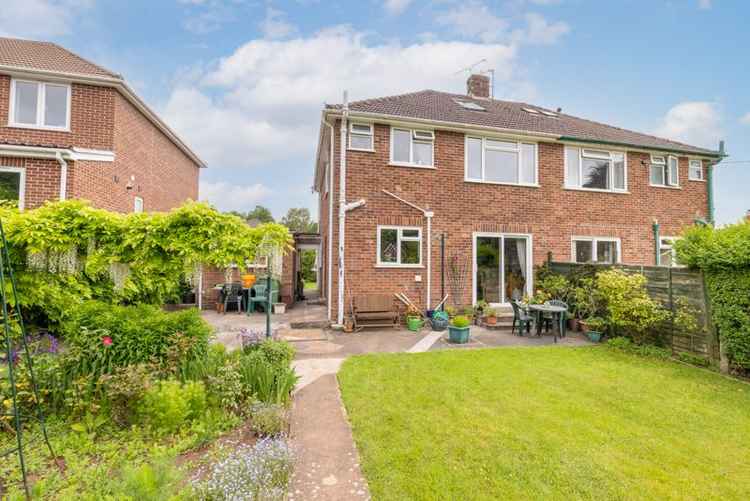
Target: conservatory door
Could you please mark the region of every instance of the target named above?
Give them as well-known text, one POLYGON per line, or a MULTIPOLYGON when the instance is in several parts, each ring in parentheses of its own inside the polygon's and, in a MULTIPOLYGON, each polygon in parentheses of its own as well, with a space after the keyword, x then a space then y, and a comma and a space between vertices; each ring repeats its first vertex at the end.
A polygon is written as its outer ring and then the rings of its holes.
POLYGON ((474 237, 474 286, 473 297, 474 303, 483 300, 490 304, 507 305, 512 300, 520 299, 531 291, 532 259, 530 235, 476 233, 474 237))

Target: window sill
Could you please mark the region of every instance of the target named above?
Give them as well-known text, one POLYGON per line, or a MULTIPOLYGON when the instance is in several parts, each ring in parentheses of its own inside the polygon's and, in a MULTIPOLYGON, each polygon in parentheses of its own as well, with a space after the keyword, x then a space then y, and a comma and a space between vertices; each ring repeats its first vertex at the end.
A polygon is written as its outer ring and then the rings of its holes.
POLYGON ((464 182, 468 183, 483 184, 510 186, 530 188, 539 188, 542 186, 538 184, 513 183, 509 182, 502 182, 486 181, 470 179, 464 179, 464 182))
POLYGON ((349 151, 362 152, 370 153, 374 153, 376 151, 373 149, 366 149, 354 148, 350 147, 346 149, 349 151))
POLYGON ((589 188, 573 187, 567 186, 563 186, 564 190, 571 191, 591 192, 596 193, 600 193, 620 195, 627 195, 631 193, 626 190, 609 190, 589 188))
POLYGON ((649 184, 649 186, 655 188, 659 188, 675 190, 680 190, 683 188, 679 186, 677 186, 659 185, 653 184, 649 184))
POLYGON ((419 264, 376 264, 374 268, 383 269, 423 269, 425 265, 419 264))
POLYGON ((438 168, 434 166, 428 166, 416 164, 396 162, 391 161, 388 165, 390 166, 401 167, 414 168, 431 170, 435 170, 438 168))
POLYGON ((7 127, 11 128, 15 128, 36 130, 51 131, 68 133, 71 132, 70 127, 55 127, 49 126, 35 125, 12 123, 8 123, 7 127))
POLYGON ((705 183, 706 181, 706 179, 688 178, 688 181, 695 182, 701 182, 705 183))

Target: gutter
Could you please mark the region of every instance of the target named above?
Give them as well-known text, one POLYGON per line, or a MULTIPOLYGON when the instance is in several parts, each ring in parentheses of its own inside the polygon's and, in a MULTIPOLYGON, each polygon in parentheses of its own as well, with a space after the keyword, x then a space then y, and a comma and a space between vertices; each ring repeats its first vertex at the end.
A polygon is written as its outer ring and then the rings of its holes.
POLYGON ((599 140, 578 138, 571 136, 560 136, 556 139, 560 141, 564 141, 602 145, 608 145, 626 147, 633 149, 638 149, 646 151, 656 151, 668 153, 674 153, 686 155, 701 156, 713 158, 721 157, 722 152, 702 151, 704 152, 684 149, 664 148, 660 147, 639 145, 631 143, 599 140))

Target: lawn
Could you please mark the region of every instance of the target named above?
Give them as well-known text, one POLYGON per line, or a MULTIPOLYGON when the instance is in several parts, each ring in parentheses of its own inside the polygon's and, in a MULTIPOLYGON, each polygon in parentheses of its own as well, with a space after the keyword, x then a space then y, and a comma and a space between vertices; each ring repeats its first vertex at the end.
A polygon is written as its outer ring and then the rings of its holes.
POLYGON ((348 358, 338 376, 364 470, 374 499, 750 499, 750 385, 675 362, 637 357, 602 347, 566 348, 549 347, 370 355, 348 358))

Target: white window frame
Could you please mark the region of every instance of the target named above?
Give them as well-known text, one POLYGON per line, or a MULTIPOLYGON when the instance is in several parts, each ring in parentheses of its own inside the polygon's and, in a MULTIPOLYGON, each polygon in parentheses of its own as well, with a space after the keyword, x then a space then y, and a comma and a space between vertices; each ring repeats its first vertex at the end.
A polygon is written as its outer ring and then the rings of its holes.
POLYGON ((4 166, 0 166, 0 172, 9 172, 16 173, 20 174, 19 185, 19 191, 18 206, 19 210, 23 210, 25 205, 25 168, 17 167, 4 166))
POLYGON ((414 226, 401 226, 377 225, 376 248, 376 259, 377 267, 388 268, 419 268, 423 267, 422 228, 414 226), (381 261, 381 234, 382 230, 397 230, 396 249, 397 247, 397 261, 394 263, 381 261), (401 263, 401 241, 419 241, 419 263, 401 263), (403 230, 414 230, 418 231, 418 237, 403 237, 403 230))
POLYGON ((350 150, 357 151, 374 152, 374 126, 372 123, 354 122, 350 122, 349 126, 348 149, 350 150), (351 141, 352 136, 365 137, 370 138, 371 148, 357 148, 352 146, 351 141), (355 131, 355 126, 365 126, 369 128, 369 132, 355 131))
POLYGON ((627 151, 621 150, 608 150, 592 148, 587 148, 583 146, 571 144, 565 144, 563 152, 563 165, 564 187, 567 189, 588 191, 610 193, 628 193, 628 156, 627 151), (582 186, 583 178, 583 158, 590 158, 604 160, 609 160, 610 166, 608 177, 609 189, 591 188, 582 186), (574 148, 578 150, 578 185, 570 184, 568 177, 568 156, 565 150, 568 148, 574 148), (615 188, 614 177, 614 164, 615 162, 613 154, 623 154, 623 165, 624 187, 620 188, 615 188), (608 157, 593 154, 584 155, 584 150, 591 152, 601 151, 607 153, 608 157))
POLYGON ((390 131, 390 144, 389 161, 391 165, 397 166, 432 169, 435 169, 435 135, 434 131, 427 129, 417 129, 395 126, 391 126, 390 131), (397 161, 393 158, 394 148, 394 130, 411 133, 410 134, 409 162, 397 161), (427 165, 418 164, 414 163, 414 142, 423 143, 431 143, 432 147, 431 164, 427 165), (420 134, 426 135, 421 138, 416 137, 420 134))
POLYGON ((476 135, 465 135, 464 154, 464 182, 504 185, 539 187, 539 146, 537 142, 525 141, 494 137, 487 137, 476 135), (495 151, 503 151, 516 153, 518 159, 516 168, 519 182, 515 183, 509 182, 489 181, 485 180, 485 153, 487 149, 495 151), (469 177, 469 160, 468 156, 469 152, 468 143, 470 139, 482 141, 481 154, 481 179, 469 177), (523 163, 522 152, 522 144, 534 145, 534 183, 521 182, 521 171, 523 163), (487 145, 487 141, 496 141, 516 144, 514 148, 507 148, 487 145))
MULTIPOLYGON (((621 239, 617 237, 601 237, 579 236, 571 236, 571 262, 576 262, 576 241, 586 241, 592 243, 592 258, 590 263, 598 264, 599 263, 596 259, 597 252, 597 242, 612 242, 616 243, 617 259, 614 264, 618 264, 622 262, 621 239)), ((611 263, 602 263, 606 265, 611 263)))
POLYGON ((143 198, 139 196, 135 196, 134 199, 134 207, 133 212, 136 213, 143 213, 145 207, 143 198))
POLYGON ((693 158, 688 160, 688 180, 693 181, 705 181, 705 177, 703 161, 704 160, 700 159, 693 158), (693 177, 693 165, 697 163, 700 167, 700 177, 693 177))
POLYGON ((650 157, 649 170, 648 174, 650 186, 654 187, 679 188, 679 158, 674 155, 668 155, 652 154, 650 157), (664 184, 655 184, 651 178, 652 170, 655 166, 662 169, 664 174, 664 184), (676 176, 674 180, 672 178, 670 163, 673 159, 677 163, 676 176))
MULTIPOLYGON (((664 236, 659 236, 659 243, 660 265, 662 265, 661 261, 661 257, 662 251, 667 250, 671 250, 672 259, 672 263, 675 263, 677 259, 676 252, 674 245, 676 241, 682 239, 682 237, 664 236), (663 240, 668 240, 672 242, 668 245, 663 244, 663 240)), ((673 264, 669 267, 676 268, 682 268, 686 266, 677 264, 673 264)))
POLYGON ((60 131, 69 132, 71 119, 71 85, 67 83, 51 82, 12 78, 11 83, 8 122, 8 127, 60 131), (18 82, 36 84, 37 86, 37 115, 35 124, 19 123, 15 121, 16 86, 18 82), (65 87, 67 91, 66 114, 66 122, 65 126, 52 126, 44 124, 46 89, 47 85, 65 87))

